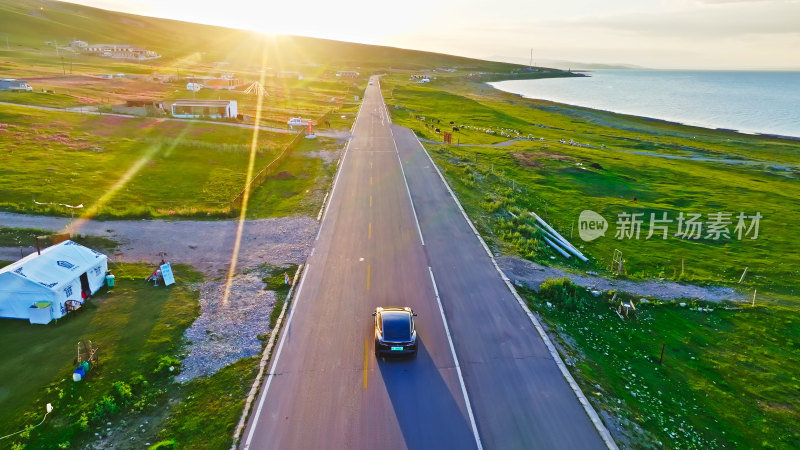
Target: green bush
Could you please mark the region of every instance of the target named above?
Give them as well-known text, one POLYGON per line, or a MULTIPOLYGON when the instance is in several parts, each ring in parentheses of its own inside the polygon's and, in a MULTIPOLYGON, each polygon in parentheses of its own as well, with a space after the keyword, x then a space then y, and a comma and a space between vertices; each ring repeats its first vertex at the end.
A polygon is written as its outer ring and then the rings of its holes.
POLYGON ((131 386, 126 383, 122 381, 117 381, 112 384, 112 391, 113 395, 118 402, 118 404, 124 406, 130 403, 133 398, 133 394, 131 386))
POLYGON ((583 310, 593 306, 596 302, 587 295, 585 289, 575 284, 565 276, 564 278, 550 279, 544 281, 539 288, 538 298, 547 301, 559 308, 563 308, 569 311, 583 310))
POLYGON ((178 443, 173 438, 168 440, 164 440, 150 446, 147 450, 177 450, 179 447, 178 443))
POLYGON ((96 405, 92 415, 92 419, 95 423, 103 420, 113 415, 119 411, 119 406, 113 397, 106 395, 100 399, 96 405))
POLYGON ((165 373, 169 373, 169 367, 175 367, 173 372, 177 374, 180 370, 181 360, 169 355, 165 355, 160 357, 156 368, 153 372, 157 374, 165 373))
POLYGON ((82 412, 80 416, 76 422, 75 421, 75 425, 79 430, 83 431, 87 431, 89 428, 89 420, 88 416, 86 412, 82 412))

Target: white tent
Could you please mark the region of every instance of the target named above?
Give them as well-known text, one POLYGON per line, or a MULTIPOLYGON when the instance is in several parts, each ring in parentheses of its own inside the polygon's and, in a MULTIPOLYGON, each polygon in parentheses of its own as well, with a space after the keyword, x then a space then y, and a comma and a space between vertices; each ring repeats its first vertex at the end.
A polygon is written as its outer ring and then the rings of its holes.
POLYGON ((34 323, 47 323, 51 319, 61 318, 67 313, 66 302, 71 299, 83 304, 82 292, 96 293, 103 285, 107 271, 107 256, 69 240, 42 250, 40 254, 34 253, 10 265, 0 269, 0 318, 12 318, 27 319, 34 323), (34 304, 46 305, 38 302, 51 302, 47 309, 34 308, 34 304))

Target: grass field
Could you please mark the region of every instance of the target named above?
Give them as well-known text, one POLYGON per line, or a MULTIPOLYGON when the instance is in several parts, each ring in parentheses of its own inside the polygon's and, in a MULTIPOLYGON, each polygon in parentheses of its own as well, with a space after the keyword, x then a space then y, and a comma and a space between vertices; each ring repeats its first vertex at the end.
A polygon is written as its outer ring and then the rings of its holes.
POLYGON ((623 278, 643 279, 661 278, 694 283, 733 286, 750 295, 757 288, 756 306, 725 310, 726 306, 651 302, 641 308, 637 320, 620 321, 606 292, 597 300, 581 289, 566 288, 572 301, 555 300, 561 290, 555 285, 538 294, 522 289, 531 307, 550 324, 571 364, 570 369, 595 407, 609 412, 608 420, 634 448, 796 448, 800 443, 798 428, 800 366, 795 348, 800 337, 798 294, 800 287, 800 246, 790 230, 800 218, 800 146, 799 142, 695 128, 522 98, 454 77, 423 85, 411 84, 405 75, 391 75, 381 83, 394 122, 411 128, 422 138, 433 142, 424 143, 483 236, 497 251, 580 272, 593 270, 610 278, 613 250, 620 249, 625 258, 623 278), (731 239, 683 239, 675 237, 677 223, 671 224, 669 239, 646 239, 650 223, 643 224, 639 239, 615 239, 619 213, 667 214, 675 220, 680 212, 706 215, 718 212, 762 214, 758 239, 738 239, 731 223, 731 239), (544 243, 528 212, 537 213, 591 257, 588 264, 565 260, 544 243), (610 222, 605 236, 587 243, 578 238, 578 216, 585 209, 596 211, 610 222), (450 122, 457 126, 452 145, 442 144, 442 131, 452 131, 450 122), (662 343, 666 347, 663 366, 656 363, 662 343), (745 266, 749 272, 741 286, 737 283, 745 266))
POLYGON ((796 348, 800 332, 800 313, 796 308, 688 303, 685 307, 672 303, 639 304, 635 318, 620 320, 607 294, 595 299, 584 289, 560 280, 552 280, 537 293, 523 289, 530 307, 563 337, 559 342, 573 362, 571 370, 594 405, 615 415, 626 431, 628 441, 633 447, 670 448, 797 448, 800 444, 800 382, 798 371, 800 356, 796 348), (664 350, 663 362, 659 364, 663 344, 664 350), (574 302, 565 304, 568 297, 574 302))
MULTIPOLYGON (((92 442, 124 449, 144 448, 165 441, 175 441, 182 448, 214 449, 231 447, 233 431, 258 367, 258 358, 243 359, 222 369, 213 375, 182 384, 174 383, 171 378, 180 371, 180 356, 184 342, 183 333, 198 314, 197 292, 193 287, 202 277, 185 266, 175 266, 177 284, 169 288, 156 288, 142 280, 152 268, 134 264, 116 264, 111 267, 116 276, 117 286, 109 290, 105 289, 78 312, 48 326, 33 326, 22 320, 0 320, 0 338, 7 342, 25 342, 25 352, 6 352, 0 359, 0 375, 6 380, 0 389, 0 435, 26 429, 8 442, 9 448, 79 448, 92 442), (76 344, 79 339, 89 339, 101 346, 100 363, 80 384, 71 381, 76 344), (52 403, 55 408, 41 427, 25 429, 41 420, 46 402, 52 403)), ((267 287, 285 293, 283 287, 271 282, 267 287)))
POLYGON ((54 323, 44 326, 33 326, 22 320, 0 320, 0 336, 4 341, 22 344, 18 351, 4 352, 0 360, 0 375, 4 381, 0 390, 0 433, 7 434, 41 420, 46 402, 52 403, 55 409, 44 424, 21 437, 16 441, 35 443, 35 448, 55 448, 65 442, 76 443, 87 437, 86 431, 104 430, 105 422, 123 410, 145 410, 164 396, 170 384, 162 361, 172 361, 181 348, 183 332, 198 314, 197 295, 190 283, 200 280, 200 276, 186 267, 175 267, 177 284, 169 288, 155 288, 142 280, 151 269, 142 265, 123 264, 111 266, 117 278, 117 286, 109 290, 105 288, 91 299, 84 308, 54 323), (73 383, 71 376, 78 340, 90 339, 100 347, 100 363, 81 383, 73 383))
POLYGON ((319 138, 314 140, 306 139, 295 149, 291 153, 251 196, 247 213, 247 218, 257 218, 296 215, 315 216, 319 210, 336 168, 336 155, 343 147, 343 142, 331 139, 319 138))
MULTIPOLYGON (((177 121, 165 121, 51 112, 9 107, 0 112, 0 132, 6 136, 0 144, 0 189, 2 199, 0 207, 10 211, 64 215, 73 212, 63 206, 38 205, 33 202, 95 206, 99 217, 207 216, 228 215, 232 198, 242 189, 245 183, 252 131, 245 128, 177 121)), ((261 132, 254 167, 266 166, 288 143, 291 135, 261 132)))

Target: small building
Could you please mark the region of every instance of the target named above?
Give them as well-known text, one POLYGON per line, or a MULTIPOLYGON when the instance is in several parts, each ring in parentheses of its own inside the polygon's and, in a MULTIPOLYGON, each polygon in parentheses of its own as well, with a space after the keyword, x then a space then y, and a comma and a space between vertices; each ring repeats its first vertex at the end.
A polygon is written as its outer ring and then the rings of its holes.
POLYGON ((69 46, 73 48, 84 48, 88 47, 88 43, 86 41, 78 40, 73 40, 75 41, 70 42, 69 46))
POLYGON ((178 74, 170 74, 154 73, 150 76, 149 80, 154 82, 169 83, 175 82, 179 80, 178 74))
POLYGON ((7 79, 0 79, 0 91, 33 91, 32 87, 24 80, 11 79, 5 78, 7 79))
POLYGON ((236 100, 207 100, 181 99, 175 101, 171 107, 171 112, 173 117, 184 118, 236 118, 238 114, 238 105, 236 100))
POLYGON ((356 71, 340 71, 336 73, 337 77, 353 79, 360 77, 360 73, 356 71))
POLYGON ((208 79, 203 81, 203 86, 210 89, 221 90, 219 89, 228 90, 232 90, 238 87, 242 84, 239 79, 233 78, 222 77, 220 78, 216 78, 208 79))
POLYGON ((166 114, 164 107, 164 102, 159 100, 145 99, 128 99, 124 105, 112 105, 110 110, 114 113, 125 114, 140 116, 158 116, 166 114))
POLYGON ((280 71, 276 74, 277 78, 287 79, 292 78, 299 80, 302 80, 304 76, 300 73, 296 71, 280 71))
POLYGON ((83 48, 88 53, 96 54, 100 56, 118 59, 126 59, 143 60, 159 58, 160 56, 156 52, 131 45, 123 44, 91 44, 83 48))
POLYGON ((0 317, 23 319, 36 323, 47 323, 51 320, 60 318, 83 305, 87 297, 95 293, 103 286, 107 272, 107 256, 69 240, 67 240, 43 250, 39 253, 34 253, 12 264, 0 269, 0 317))

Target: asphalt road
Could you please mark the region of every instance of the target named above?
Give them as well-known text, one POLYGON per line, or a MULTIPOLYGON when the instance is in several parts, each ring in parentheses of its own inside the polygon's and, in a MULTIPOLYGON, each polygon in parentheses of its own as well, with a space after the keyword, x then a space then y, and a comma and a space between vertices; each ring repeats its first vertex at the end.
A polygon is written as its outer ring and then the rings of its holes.
POLYGON ((390 125, 376 80, 369 86, 313 250, 266 377, 239 446, 244 449, 401 448, 428 449, 511 448, 605 448, 599 436, 526 315, 506 287, 411 131, 390 125), (381 305, 411 306, 418 313, 417 328, 421 343, 415 360, 376 360, 373 351, 372 309, 381 305), (440 310, 434 278, 447 324, 440 310), (461 366, 459 373, 452 348, 461 366))

